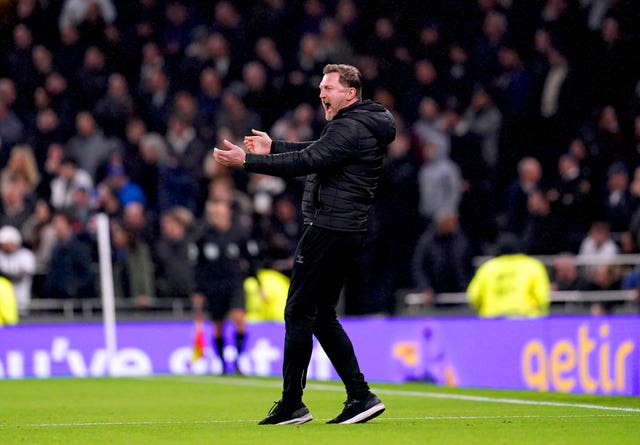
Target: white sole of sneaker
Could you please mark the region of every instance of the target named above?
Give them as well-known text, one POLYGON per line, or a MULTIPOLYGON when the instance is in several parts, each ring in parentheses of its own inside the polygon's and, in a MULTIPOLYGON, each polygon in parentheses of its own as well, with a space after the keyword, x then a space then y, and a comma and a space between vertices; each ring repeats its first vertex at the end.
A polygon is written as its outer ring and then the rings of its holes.
POLYGON ((277 425, 296 425, 305 423, 310 421, 314 418, 313 417, 311 413, 309 413, 305 415, 304 416, 289 420, 276 424, 277 425))
POLYGON ((363 423, 376 417, 381 414, 385 410, 385 406, 383 403, 379 403, 365 411, 355 416, 340 423, 341 424, 348 424, 363 423))

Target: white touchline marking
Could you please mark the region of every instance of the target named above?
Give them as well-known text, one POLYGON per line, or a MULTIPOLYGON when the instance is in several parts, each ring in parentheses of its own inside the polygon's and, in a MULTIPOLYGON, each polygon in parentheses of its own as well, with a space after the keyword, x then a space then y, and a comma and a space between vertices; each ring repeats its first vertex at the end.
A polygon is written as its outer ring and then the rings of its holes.
MULTIPOLYGON (((577 403, 545 401, 539 401, 510 398, 498 398, 483 396, 479 396, 460 394, 453 394, 430 392, 425 392, 404 390, 382 389, 378 388, 373 390, 378 394, 384 394, 398 396, 403 396, 433 398, 457 400, 491 403, 499 403, 525 405, 540 406, 567 407, 598 410, 609 411, 616 411, 636 413, 640 413, 640 408, 626 407, 617 407, 602 405, 577 403)), ((210 383, 243 386, 281 387, 281 383, 243 378, 224 378, 207 380, 185 377, 178 380, 202 383, 210 383)), ((319 383, 312 383, 307 385, 307 389, 344 392, 342 387, 319 383)))
POLYGON ((380 394, 399 395, 458 400, 484 402, 491 403, 499 403, 541 406, 566 407, 600 410, 610 411, 633 412, 640 413, 640 408, 624 407, 615 407, 603 405, 588 404, 564 402, 542 401, 537 401, 521 399, 501 398, 495 398, 483 396, 478 396, 459 394, 449 394, 428 392, 401 391, 381 389, 375 391, 380 394))

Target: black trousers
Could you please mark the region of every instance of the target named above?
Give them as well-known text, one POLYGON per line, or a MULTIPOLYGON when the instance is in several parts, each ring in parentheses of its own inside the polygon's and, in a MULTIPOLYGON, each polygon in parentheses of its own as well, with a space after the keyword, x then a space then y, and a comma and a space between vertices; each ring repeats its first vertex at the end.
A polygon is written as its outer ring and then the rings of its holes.
POLYGON ((314 334, 326 353, 344 384, 349 398, 360 398, 368 393, 369 387, 360 370, 352 344, 337 318, 336 309, 342 287, 349 271, 355 262, 361 250, 364 239, 364 232, 347 232, 330 230, 307 225, 303 230, 301 238, 296 249, 295 259, 285 311, 285 336, 283 374, 283 402, 293 404, 301 401, 306 381, 306 375, 311 356, 314 334))

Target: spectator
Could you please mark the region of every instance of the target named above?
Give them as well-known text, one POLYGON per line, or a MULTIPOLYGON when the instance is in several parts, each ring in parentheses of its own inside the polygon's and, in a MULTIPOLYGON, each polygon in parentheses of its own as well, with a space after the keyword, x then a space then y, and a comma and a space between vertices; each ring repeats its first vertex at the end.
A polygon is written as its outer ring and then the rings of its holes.
POLYGON ((598 265, 603 264, 607 264, 607 261, 613 259, 619 252, 619 247, 612 237, 609 224, 604 221, 595 221, 592 224, 587 235, 581 242, 579 250, 579 255, 584 256, 592 266, 585 268, 585 277, 592 281, 598 265))
POLYGON ((20 173, 7 172, 2 174, 0 178, 1 189, 0 194, 0 226, 9 225, 20 229, 33 211, 33 202, 28 199, 27 178, 20 173))
POLYGON ((31 146, 25 145, 15 145, 11 151, 8 161, 2 172, 3 175, 19 177, 24 181, 25 192, 28 199, 32 198, 40 181, 40 176, 31 146))
POLYGON ((140 67, 138 75, 139 80, 138 89, 139 94, 147 94, 151 92, 153 86, 151 82, 157 82, 157 79, 152 79, 158 70, 162 71, 166 69, 166 65, 164 57, 157 43, 150 41, 142 45, 140 67))
POLYGON ((71 25, 59 26, 59 33, 60 45, 54 51, 54 56, 61 74, 68 79, 72 78, 82 65, 84 49, 80 39, 80 35, 76 26, 71 25))
POLYGON ((446 91, 445 86, 438 76, 438 72, 432 62, 426 59, 422 59, 415 63, 414 68, 413 78, 409 79, 404 93, 400 95, 400 100, 399 109, 406 118, 408 122, 414 122, 418 117, 415 112, 419 107, 422 98, 427 97, 431 98, 439 104, 445 103, 446 97, 446 91))
POLYGON ((500 66, 500 72, 491 80, 491 86, 494 90, 495 94, 496 103, 502 112, 504 116, 508 116, 510 123, 523 123, 523 119, 528 118, 533 82, 532 74, 522 59, 519 52, 515 46, 507 43, 500 47, 498 54, 498 58, 500 66))
POLYGON ((142 158, 140 152, 140 144, 147 131, 146 123, 140 117, 134 117, 126 122, 126 135, 124 141, 124 147, 122 155, 122 162, 126 172, 134 182, 141 184, 146 173, 142 164, 142 158))
POLYGON ((353 0, 338 0, 334 17, 341 26, 345 37, 353 44, 355 50, 359 50, 363 47, 363 42, 366 36, 364 29, 364 15, 360 13, 358 6, 353 0))
POLYGON ((463 134, 469 132, 479 138, 483 164, 490 173, 490 178, 495 178, 496 172, 500 156, 499 149, 503 117, 501 112, 494 103, 491 94, 483 87, 477 86, 474 91, 471 98, 471 103, 462 116, 462 119, 457 129, 457 134, 463 134))
POLYGON ((149 246, 153 245, 158 236, 158 230, 156 216, 150 212, 146 211, 144 205, 139 201, 133 201, 129 202, 123 206, 122 219, 125 229, 133 231, 135 236, 139 236, 149 246))
POLYGON ((93 0, 89 2, 82 0, 65 0, 59 18, 58 23, 60 27, 73 26, 77 26, 86 21, 93 20, 94 15, 99 15, 105 23, 109 24, 114 22, 117 16, 117 11, 111 0, 93 0))
MULTIPOLYGON (((244 19, 233 2, 223 0, 216 3, 214 9, 214 22, 212 27, 213 31, 221 33, 229 41, 230 49, 235 56, 248 53, 247 40, 247 31, 244 19)), ((244 63, 243 59, 240 63, 244 63)))
POLYGON ((37 112, 35 119, 35 127, 30 130, 27 140, 28 145, 33 148, 33 152, 36 162, 38 171, 42 172, 46 166, 44 166, 47 156, 47 151, 49 146, 54 143, 61 143, 65 140, 65 136, 61 126, 59 117, 55 110, 47 107, 37 112))
POLYGON ((46 200, 50 199, 51 193, 51 182, 58 173, 58 169, 62 160, 64 157, 64 147, 59 143, 53 143, 46 147, 46 156, 43 167, 40 171, 42 176, 39 186, 36 192, 38 197, 46 200))
POLYGON ((47 76, 53 72, 54 72, 54 67, 52 54, 47 48, 42 45, 35 45, 32 49, 32 63, 34 70, 34 79, 37 85, 42 85, 47 76))
POLYGON ((580 247, 579 254, 584 255, 595 256, 601 259, 610 259, 619 252, 619 248, 611 236, 610 226, 606 222, 600 221, 596 221, 591 226, 587 235, 583 240, 580 247))
POLYGON ((149 74, 147 84, 141 91, 142 103, 142 113, 147 124, 150 130, 155 132, 164 133, 166 130, 171 108, 172 96, 170 79, 164 69, 155 69, 149 74))
POLYGON ((135 111, 133 101, 129 91, 128 83, 123 75, 119 73, 109 75, 107 93, 99 99, 94 108, 93 113, 99 126, 103 129, 107 137, 117 137, 122 140, 125 138, 126 128, 127 123, 135 111))
POLYGON ((619 110, 627 105, 628 95, 631 90, 634 79, 632 74, 623 68, 633 58, 631 44, 624 34, 619 17, 609 15, 603 20, 599 37, 593 46, 590 65, 595 70, 593 83, 596 103, 602 105, 611 104, 619 110))
POLYGON ((283 96, 289 97, 292 103, 311 102, 315 95, 316 86, 319 80, 315 77, 316 73, 321 71, 324 61, 322 52, 319 46, 319 39, 317 35, 312 33, 306 33, 300 38, 297 52, 290 68, 285 85, 285 90, 283 96))
POLYGON ((273 39, 266 37, 261 37, 256 42, 254 50, 256 60, 263 64, 266 70, 270 85, 280 92, 284 87, 286 72, 285 64, 282 55, 273 39))
POLYGON ((283 140, 294 141, 303 141, 312 140, 315 134, 313 126, 315 115, 314 109, 308 103, 302 103, 293 110, 286 113, 277 120, 271 129, 271 133, 276 137, 283 140))
POLYGON ((427 20, 416 32, 418 39, 412 52, 419 59, 427 59, 432 61, 440 73, 446 68, 448 54, 445 38, 442 33, 442 25, 436 20, 427 20))
POLYGON ((67 137, 74 132, 74 119, 77 113, 75 100, 69 87, 67 78, 62 76, 59 72, 53 72, 46 77, 44 88, 44 92, 49 101, 47 107, 51 107, 56 113, 59 119, 60 126, 63 136, 67 137))
POLYGON ((69 139, 65 148, 65 153, 73 158, 77 161, 78 167, 86 171, 93 178, 97 178, 98 168, 107 161, 108 156, 113 152, 121 150, 121 143, 114 139, 108 139, 97 125, 94 116, 89 112, 84 111, 79 113, 76 118, 76 134, 69 139))
POLYGON ((72 205, 68 210, 74 220, 76 220, 79 228, 83 231, 88 230, 92 222, 92 218, 95 214, 93 204, 93 196, 88 189, 81 187, 75 190, 72 196, 72 205))
POLYGON ((154 267, 149 246, 141 237, 138 231, 125 226, 120 221, 116 220, 111 223, 111 233, 114 249, 114 266, 113 273, 115 294, 117 298, 124 298, 133 301, 136 307, 143 309, 150 307, 155 297, 154 267))
POLYGON ((592 185, 588 177, 584 175, 577 158, 569 153, 559 156, 558 163, 558 179, 547 192, 547 196, 551 205, 551 211, 562 224, 564 235, 565 248, 576 253, 580 242, 588 230, 588 224, 593 218, 592 185))
POLYGON ((106 214, 111 218, 118 218, 122 216, 123 209, 116 192, 105 183, 99 183, 96 188, 96 193, 94 205, 94 211, 98 213, 102 212, 106 214))
POLYGON ((98 100, 106 93, 110 74, 110 68, 106 61, 105 54, 96 46, 91 46, 84 52, 83 64, 75 74, 74 84, 75 98, 80 105, 85 109, 92 110, 95 106, 98 100))
POLYGON ((55 231, 51 222, 52 218, 51 209, 46 201, 40 199, 36 204, 34 212, 22 227, 22 234, 25 245, 29 247, 33 252, 35 257, 35 271, 32 284, 32 295, 37 298, 43 297, 43 286, 45 277, 48 270, 56 240, 55 231))
POLYGON ((272 214, 276 197, 285 192, 286 188, 286 183, 282 178, 258 173, 254 173, 250 175, 249 183, 247 187, 247 191, 252 199, 253 203, 253 208, 258 217, 264 217, 269 218, 272 214))
POLYGON ((167 3, 165 11, 165 22, 164 31, 160 39, 161 43, 160 51, 167 57, 170 64, 174 66, 178 64, 189 42, 192 30, 194 25, 186 5, 176 1, 171 1, 167 3))
POLYGON ((320 24, 320 44, 324 51, 324 58, 332 63, 337 63, 352 64, 354 61, 354 51, 350 43, 344 36, 342 26, 336 19, 329 17, 322 20, 320 24))
POLYGON ((508 35, 508 24, 506 16, 500 12, 496 11, 490 11, 485 16, 482 25, 482 35, 476 40, 474 58, 476 65, 475 69, 480 82, 488 84, 491 80, 499 71, 499 62, 498 55, 501 47, 507 41, 508 35))
POLYGON ((598 160, 604 166, 608 166, 616 162, 628 163, 631 159, 631 154, 627 147, 627 141, 616 110, 612 105, 606 105, 598 110, 597 115, 594 132, 595 141, 594 142, 598 160))
POLYGON ((31 297, 31 292, 33 277, 36 271, 36 265, 34 253, 29 249, 22 246, 22 238, 19 230, 11 226, 3 226, 0 230, 0 275, 10 280, 13 286, 18 309, 20 316, 25 316, 29 314, 31 297))
POLYGON ((86 171, 79 168, 74 158, 70 157, 65 157, 61 160, 57 170, 57 174, 51 182, 51 192, 50 203, 53 208, 59 210, 69 209, 73 203, 73 195, 75 191, 81 188, 86 190, 91 194, 93 190, 93 181, 90 175, 86 171))
POLYGON ((220 75, 225 85, 227 85, 234 79, 238 78, 241 67, 238 58, 232 56, 232 50, 231 45, 227 37, 222 33, 218 31, 213 31, 207 38, 205 43, 206 49, 206 56, 201 65, 213 67, 220 75))
POLYGON ((222 201, 230 204, 233 212, 234 221, 234 225, 238 225, 242 227, 246 230, 251 230, 253 223, 254 206, 250 196, 236 187, 232 177, 225 175, 216 175, 211 180, 208 186, 208 192, 206 201, 222 201))
POLYGON ((218 133, 222 127, 227 128, 235 135, 241 135, 250 134, 251 129, 260 128, 262 125, 261 117, 254 111, 247 108, 240 93, 232 88, 228 88, 223 92, 222 101, 222 109, 218 116, 216 123, 218 133))
POLYGON ((193 216, 189 210, 185 208, 175 207, 163 213, 160 219, 160 230, 161 236, 155 243, 154 249, 155 279, 157 294, 158 298, 169 298, 189 300, 194 290, 194 274, 191 255, 191 243, 188 232, 193 223, 193 216))
MULTIPOLYGON (((35 87, 33 68, 31 61, 31 53, 33 45, 33 35, 31 29, 23 24, 16 24, 12 31, 13 42, 5 49, 3 60, 5 68, 9 76, 13 81, 18 91, 25 92, 28 97, 35 87)), ((19 96, 18 101, 22 101, 19 96)))
POLYGON ((168 148, 165 140, 159 133, 146 133, 140 140, 138 146, 140 161, 140 173, 134 178, 139 184, 147 198, 150 210, 157 211, 160 205, 159 198, 160 191, 162 187, 161 180, 161 172, 167 160, 168 148))
POLYGON ((604 209, 604 216, 611 230, 616 233, 625 231, 629 226, 633 212, 637 209, 640 200, 632 194, 629 188, 629 178, 628 169, 625 164, 618 162, 614 162, 609 168, 607 172, 608 179, 604 197, 602 204, 604 209))
POLYGON ((455 98, 459 104, 465 104, 469 102, 474 84, 474 76, 469 55, 466 49, 460 43, 452 43, 449 48, 448 57, 448 65, 446 70, 443 74, 443 77, 451 96, 455 98))
POLYGON ((196 180, 202 176, 202 166, 207 150, 207 148, 202 140, 198 136, 191 118, 184 114, 175 113, 170 116, 166 137, 168 152, 172 163, 187 170, 196 180))
POLYGON ((572 65, 567 57, 567 48, 557 40, 551 39, 546 52, 548 68, 537 81, 538 86, 534 96, 537 102, 537 108, 538 129, 534 135, 536 153, 545 171, 549 170, 555 162, 563 147, 569 143, 571 136, 577 128, 577 123, 582 117, 581 111, 589 108, 583 104, 587 102, 581 86, 581 80, 578 72, 572 65))
POLYGON ((561 253, 554 258, 552 268, 553 267, 551 287, 553 291, 581 291, 587 289, 588 283, 577 266, 575 256, 569 253, 561 253))
POLYGON ((215 69, 209 67, 202 70, 200 77, 200 86, 197 98, 198 105, 197 128, 199 136, 205 141, 209 143, 215 142, 216 134, 216 129, 215 120, 222 107, 222 81, 220 76, 215 69))
MULTIPOLYGON (((0 100, 4 103, 6 107, 10 109, 14 109, 17 105, 18 94, 16 88, 15 82, 11 78, 2 77, 0 80, 0 100)), ((21 109, 16 113, 18 114, 22 113, 24 115, 26 110, 21 109)))
POLYGON ((123 166, 119 162, 110 165, 107 170, 107 178, 105 178, 105 182, 117 195, 118 199, 122 206, 126 208, 129 203, 137 202, 144 206, 146 205, 147 199, 143 191, 139 185, 132 182, 124 170, 123 166))
POLYGON ((510 233, 498 240, 497 255, 480 266, 473 277, 467 289, 470 304, 477 310, 479 315, 483 317, 532 317, 543 316, 547 314, 550 301, 550 286, 548 273, 543 263, 536 259, 520 252, 517 238, 510 233))
POLYGON ((12 110, 7 106, 4 100, 0 99, 0 167, 5 165, 12 147, 23 140, 24 136, 24 127, 22 123, 12 110))
POLYGON ((539 189, 542 176, 542 167, 539 161, 532 157, 525 157, 518 162, 518 177, 508 186, 506 197, 506 229, 513 234, 519 235, 522 233, 528 212, 528 196, 534 191, 539 189))
MULTIPOLYGON (((606 264, 598 264, 593 268, 591 273, 588 278, 588 283, 585 290, 590 291, 614 291, 622 289, 622 272, 620 268, 614 265, 606 264)), ((591 315, 597 316, 611 314, 615 305, 614 302, 605 300, 606 301, 594 301, 589 304, 591 315)))
POLYGON ((412 267, 415 285, 422 294, 425 304, 438 304, 437 294, 445 292, 464 292, 471 278, 473 272, 471 247, 468 238, 460 228, 457 214, 445 211, 438 214, 431 226, 419 237, 414 253, 412 267))
POLYGON ((264 261, 269 264, 269 268, 274 269, 288 276, 290 276, 293 265, 295 248, 302 225, 301 216, 294 200, 285 194, 276 198, 274 205, 274 210, 264 235, 265 241, 264 261))
POLYGON ((425 160, 418 173, 419 195, 419 209, 423 222, 423 227, 427 226, 434 220, 436 215, 441 212, 452 212, 457 213, 461 197, 461 178, 458 166, 451 161, 448 154, 443 147, 432 141, 426 141, 422 147, 425 160))
POLYGON ((56 238, 56 242, 52 252, 50 264, 45 277, 42 296, 46 298, 74 299, 91 298, 95 296, 95 286, 92 268, 91 252, 89 246, 79 239, 74 231, 73 222, 69 216, 63 212, 56 212, 52 219, 52 223, 56 238))
MULTIPOLYGON (((363 53, 373 55, 380 70, 380 77, 384 79, 397 79, 397 75, 403 77, 399 84, 404 85, 404 81, 428 84, 435 80, 435 71, 430 63, 420 63, 420 67, 413 71, 406 63, 410 57, 408 48, 399 35, 396 24, 392 18, 384 15, 376 16, 373 29, 365 39, 363 53), (412 79, 412 72, 416 76, 412 79)), ((409 122, 413 122, 414 116, 405 116, 409 122)), ((403 97, 410 102, 410 93, 403 97)))
POLYGON ((419 139, 420 143, 425 143, 429 141, 438 144, 442 149, 444 153, 450 153, 450 141, 444 130, 442 115, 439 103, 432 97, 426 96, 420 101, 418 110, 419 116, 412 126, 412 132, 419 139))
POLYGON ((563 249, 565 231, 565 227, 551 211, 549 200, 543 192, 539 191, 535 191, 528 195, 528 214, 522 234, 522 246, 523 252, 529 255, 539 255, 554 254, 563 249))
POLYGON ((237 90, 242 92, 242 100, 246 107, 256 112, 266 126, 270 127, 281 113, 283 104, 273 104, 273 98, 278 96, 279 92, 269 83, 266 70, 262 64, 254 60, 245 64, 242 70, 242 86, 237 90))

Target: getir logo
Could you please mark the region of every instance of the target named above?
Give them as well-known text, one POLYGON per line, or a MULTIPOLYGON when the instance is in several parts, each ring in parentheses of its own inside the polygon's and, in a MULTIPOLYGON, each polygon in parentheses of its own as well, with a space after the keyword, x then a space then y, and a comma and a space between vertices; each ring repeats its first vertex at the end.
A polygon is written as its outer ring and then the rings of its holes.
POLYGON ((610 337, 610 326, 606 324, 599 325, 596 332, 590 333, 588 325, 579 325, 575 339, 560 339, 550 344, 548 350, 541 340, 535 339, 528 342, 524 347, 521 358, 521 366, 523 378, 527 387, 543 391, 577 392, 596 393, 627 393, 628 376, 633 370, 631 355, 634 350, 634 340, 626 339, 613 342, 610 337))

